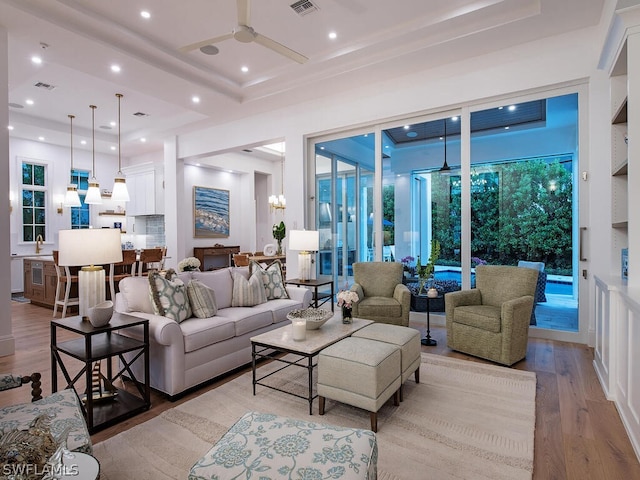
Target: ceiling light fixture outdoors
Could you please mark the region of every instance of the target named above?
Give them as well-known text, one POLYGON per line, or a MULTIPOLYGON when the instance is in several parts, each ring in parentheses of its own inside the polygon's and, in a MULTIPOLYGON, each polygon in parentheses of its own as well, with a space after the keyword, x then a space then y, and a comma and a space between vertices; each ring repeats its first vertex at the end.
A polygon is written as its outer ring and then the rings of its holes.
POLYGON ((118 119, 117 123, 118 127, 118 171, 114 181, 114 185, 112 191, 112 200, 120 202, 128 202, 130 198, 126 184, 126 180, 124 175, 121 170, 121 99, 123 95, 117 92, 116 96, 118 99, 118 119))
MULTIPOLYGON (((66 207, 80 207, 81 204, 77 189, 77 185, 72 183, 72 180, 67 187, 63 205, 66 207)), ((68 116, 70 120, 70 178, 72 179, 74 175, 73 164, 73 120, 76 116, 69 114, 68 116)))
POLYGON ((286 207, 286 200, 284 196, 283 190, 284 180, 284 153, 281 153, 281 195, 276 195, 274 194, 270 196, 268 200, 270 208, 273 210, 284 210, 286 207))
POLYGON ((447 120, 445 117, 444 122, 444 162, 442 166, 439 171, 441 172, 445 172, 451 170, 451 167, 448 166, 447 161, 447 123, 446 125, 447 120))
POLYGON ((95 176, 95 109, 98 108, 94 105, 90 105, 92 112, 92 138, 93 142, 92 149, 92 177, 89 182, 89 187, 85 199, 85 204, 102 204, 102 200, 100 192, 99 184, 95 176))

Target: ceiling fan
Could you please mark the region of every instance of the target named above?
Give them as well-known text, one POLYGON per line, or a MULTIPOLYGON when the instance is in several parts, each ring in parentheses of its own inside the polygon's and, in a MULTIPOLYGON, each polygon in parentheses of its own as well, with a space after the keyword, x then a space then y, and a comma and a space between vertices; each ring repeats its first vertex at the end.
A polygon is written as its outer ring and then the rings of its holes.
POLYGON ((231 33, 211 38, 179 48, 181 52, 187 52, 224 41, 233 38, 238 41, 244 43, 249 43, 254 42, 272 50, 301 64, 306 62, 308 58, 301 54, 281 44, 270 38, 260 34, 253 29, 250 24, 250 0, 237 0, 237 17, 238 25, 231 33))

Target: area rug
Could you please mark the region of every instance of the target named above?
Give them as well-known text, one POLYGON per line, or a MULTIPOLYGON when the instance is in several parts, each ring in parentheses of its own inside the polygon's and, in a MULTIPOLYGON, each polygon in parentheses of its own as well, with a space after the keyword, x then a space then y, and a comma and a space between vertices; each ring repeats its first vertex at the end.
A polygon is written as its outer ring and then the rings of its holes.
MULTIPOLYGON (((379 411, 377 436, 379 449, 378 480, 453 479, 531 479, 533 469, 536 378, 534 373, 422 353, 420 384, 415 383, 412 376, 404 385, 404 401, 396 408, 391 400, 379 411)), ((314 421, 358 428, 370 428, 368 412, 327 400, 325 416, 317 415, 318 400, 314 400, 314 416, 308 415, 308 404, 305 400, 259 386, 256 397, 252 395, 251 372, 237 378, 167 411, 157 417, 96 445, 93 452, 101 463, 101 480, 186 479, 190 468, 224 433, 246 411, 257 411, 314 421)), ((306 370, 289 368, 270 377, 274 385, 292 389, 304 395, 307 387, 306 370)), ((258 367, 261 374, 279 366, 275 362, 258 367)))

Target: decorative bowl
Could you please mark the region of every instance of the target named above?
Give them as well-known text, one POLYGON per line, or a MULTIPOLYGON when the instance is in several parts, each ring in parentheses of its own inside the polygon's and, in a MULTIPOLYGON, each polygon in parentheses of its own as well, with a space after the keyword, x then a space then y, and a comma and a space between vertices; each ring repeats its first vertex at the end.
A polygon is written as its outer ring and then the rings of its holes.
POLYGON ((106 301, 101 303, 97 304, 93 307, 88 308, 88 315, 90 323, 95 327, 100 327, 104 326, 108 324, 112 316, 113 312, 113 301, 106 301))
POLYGON ((295 309, 287 314, 287 319, 292 320, 302 318, 306 319, 306 330, 315 330, 319 328, 333 316, 333 312, 325 309, 308 308, 306 309, 295 309))

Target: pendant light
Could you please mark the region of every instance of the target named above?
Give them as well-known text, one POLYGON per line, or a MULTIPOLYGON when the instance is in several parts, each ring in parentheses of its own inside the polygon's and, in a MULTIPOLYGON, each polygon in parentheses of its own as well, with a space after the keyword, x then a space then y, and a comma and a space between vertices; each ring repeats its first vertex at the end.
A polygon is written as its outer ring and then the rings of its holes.
POLYGON ((117 93, 116 96, 118 99, 118 171, 114 181, 114 185, 112 191, 112 200, 120 202, 128 202, 130 198, 126 184, 126 180, 121 170, 121 106, 120 108, 122 94, 117 93))
POLYGON ((445 172, 451 170, 451 167, 448 166, 447 161, 447 121, 445 117, 444 122, 444 162, 442 167, 441 167, 439 171, 441 172, 445 172))
MULTIPOLYGON (((64 206, 67 207, 81 207, 81 204, 77 189, 77 185, 72 183, 67 186, 67 190, 65 195, 64 206)), ((73 177, 74 170, 73 167, 73 120, 76 116, 69 114, 68 116, 70 120, 70 177, 73 177)))
POLYGON ((281 154, 281 195, 276 195, 274 194, 269 197, 268 201, 271 208, 277 210, 284 210, 286 207, 286 200, 284 196, 283 190, 284 180, 284 154, 281 154))
POLYGON ((92 112, 92 143, 93 141, 92 150, 92 177, 89 182, 89 187, 85 199, 85 204, 102 204, 102 199, 101 197, 99 184, 95 176, 95 109, 98 108, 94 105, 90 105, 92 112))

